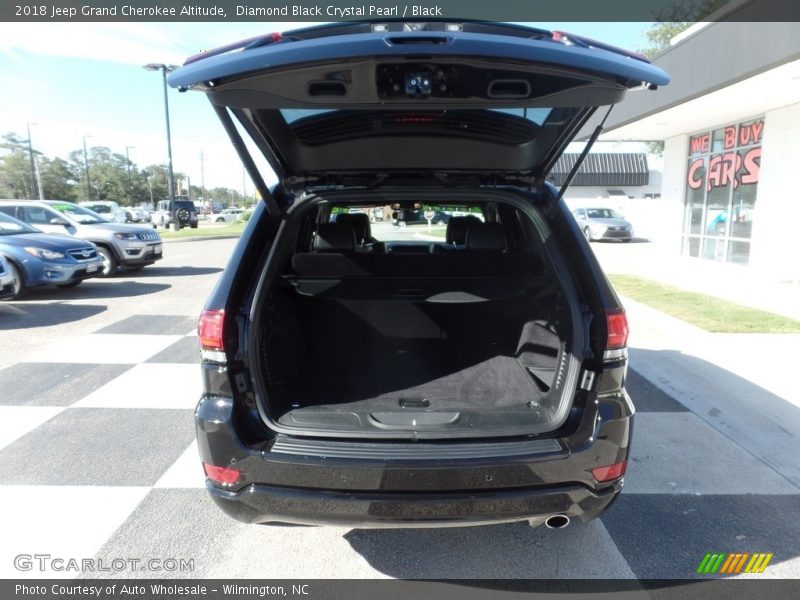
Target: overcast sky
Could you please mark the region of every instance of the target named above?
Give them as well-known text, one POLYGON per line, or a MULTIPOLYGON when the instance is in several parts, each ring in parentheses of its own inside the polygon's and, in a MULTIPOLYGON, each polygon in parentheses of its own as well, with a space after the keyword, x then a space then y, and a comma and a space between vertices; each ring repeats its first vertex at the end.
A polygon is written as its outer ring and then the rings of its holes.
MULTIPOLYGON (((161 73, 144 71, 140 66, 149 62, 181 64, 188 55, 258 34, 306 26, 310 23, 264 23, 0 23, 0 135, 12 131, 26 138, 26 123, 37 123, 30 129, 34 147, 46 155, 63 157, 82 146, 82 136, 87 135, 87 145, 105 146, 122 155, 129 145, 131 158, 139 167, 167 161, 161 73)), ((206 187, 225 186, 242 190, 242 167, 203 93, 191 92, 181 94, 169 89, 174 168, 189 175, 194 185, 200 185, 200 152, 205 156, 204 176, 206 187)), ((626 48, 638 49, 647 45, 643 33, 650 27, 649 23, 530 23, 548 29, 559 29, 601 40, 626 48)), ((252 193, 253 185, 247 180, 247 193, 252 193)))

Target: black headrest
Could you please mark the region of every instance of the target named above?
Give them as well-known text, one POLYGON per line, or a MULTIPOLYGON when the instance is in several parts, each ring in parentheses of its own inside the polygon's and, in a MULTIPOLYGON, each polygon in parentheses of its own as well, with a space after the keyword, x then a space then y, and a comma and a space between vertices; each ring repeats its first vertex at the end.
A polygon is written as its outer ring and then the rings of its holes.
POLYGON ((371 238, 371 233, 369 217, 366 213, 361 212, 357 213, 346 213, 337 215, 336 220, 337 223, 344 223, 350 226, 353 230, 358 244, 368 243, 371 238))
POLYGON ((505 233, 501 224, 497 223, 484 223, 479 225, 473 225, 468 231, 466 241, 466 246, 468 250, 494 250, 501 251, 506 249, 506 240, 505 233))
POLYGON ((468 230, 471 226, 481 224, 481 220, 472 215, 458 217, 451 217, 447 224, 446 235, 446 243, 462 245, 465 244, 468 230))
POLYGON ((316 235, 314 242, 314 249, 319 252, 333 252, 354 251, 355 247, 355 238, 353 229, 349 223, 342 223, 338 222, 318 224, 316 235))

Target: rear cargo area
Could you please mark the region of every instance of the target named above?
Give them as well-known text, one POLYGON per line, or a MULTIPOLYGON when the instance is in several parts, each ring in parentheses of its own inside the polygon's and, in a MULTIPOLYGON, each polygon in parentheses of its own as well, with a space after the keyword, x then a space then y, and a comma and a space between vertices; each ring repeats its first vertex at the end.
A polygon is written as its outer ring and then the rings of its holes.
POLYGON ((524 254, 466 252, 418 255, 321 252, 296 254, 267 301, 260 355, 272 417, 281 425, 322 432, 391 432, 401 435, 429 431, 455 436, 477 436, 484 430, 538 433, 552 429, 554 414, 561 397, 559 386, 568 360, 564 342, 568 335, 562 295, 535 256, 524 254))

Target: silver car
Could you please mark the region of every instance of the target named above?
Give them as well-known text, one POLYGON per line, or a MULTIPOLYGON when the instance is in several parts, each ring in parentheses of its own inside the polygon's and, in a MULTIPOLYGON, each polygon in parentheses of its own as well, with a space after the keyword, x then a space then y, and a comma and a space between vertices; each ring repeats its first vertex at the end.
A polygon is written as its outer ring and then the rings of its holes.
POLYGON ((601 240, 615 240, 629 243, 633 238, 633 225, 611 208, 580 208, 573 211, 576 221, 583 232, 588 241, 601 240))
POLYGON ((107 277, 113 276, 120 267, 136 270, 162 259, 162 241, 159 235, 152 227, 109 222, 97 213, 71 202, 47 200, 43 201, 9 200, 0 200, 0 211, 33 226, 46 233, 68 234, 93 242, 97 247, 97 252, 103 259, 102 276, 107 277))

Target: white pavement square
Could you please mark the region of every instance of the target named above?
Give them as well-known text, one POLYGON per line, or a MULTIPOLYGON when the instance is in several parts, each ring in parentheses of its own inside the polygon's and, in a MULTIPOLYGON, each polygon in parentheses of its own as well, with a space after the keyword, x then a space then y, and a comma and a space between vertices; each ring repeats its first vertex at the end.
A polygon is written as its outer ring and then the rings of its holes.
POLYGON ((63 410, 63 407, 0 406, 0 449, 8 445, 39 426, 63 410))
POLYGON ((780 474, 690 412, 644 412, 636 414, 631 452, 625 479, 625 492, 647 494, 797 494, 800 490, 780 474))
POLYGON ((57 362, 80 363, 118 364, 133 364, 143 362, 160 351, 166 348, 183 337, 179 335, 142 335, 120 334, 89 334, 53 343, 41 352, 27 360, 30 362, 57 362))
POLYGON ((186 449, 176 461, 161 477, 155 484, 154 488, 200 488, 205 489, 205 477, 202 466, 196 441, 186 449))
POLYGON ((202 381, 199 367, 194 364, 149 363, 139 364, 77 402, 72 406, 82 407, 164 409, 194 409, 202 393, 202 381))
POLYGON ((33 562, 31 570, 21 571, 15 568, 15 557, 22 554, 31 555, 37 554, 50 555, 51 559, 63 558, 62 569, 68 565, 67 561, 72 558, 77 559, 79 566, 84 558, 91 559, 107 539, 127 518, 150 490, 146 487, 42 486, 0 486, 3 503, 4 518, 0 540, 0 578, 72 578, 81 575, 80 571, 47 569, 43 571, 39 570, 39 562, 33 562))

